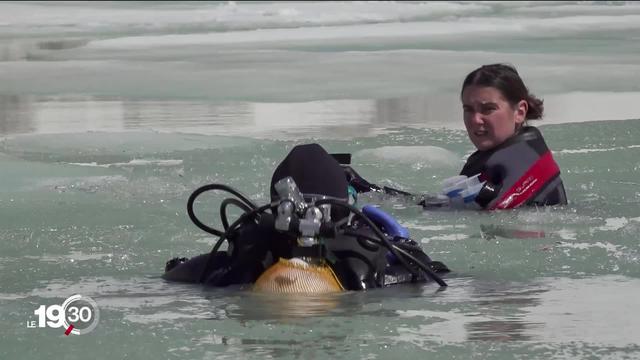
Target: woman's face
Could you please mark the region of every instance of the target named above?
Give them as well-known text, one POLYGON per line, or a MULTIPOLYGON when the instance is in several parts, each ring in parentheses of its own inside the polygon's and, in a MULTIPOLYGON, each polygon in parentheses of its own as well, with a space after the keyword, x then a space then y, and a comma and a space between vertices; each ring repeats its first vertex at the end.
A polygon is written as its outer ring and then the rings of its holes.
POLYGON ((482 151, 491 149, 499 145, 513 135, 518 127, 524 122, 528 108, 528 103, 523 99, 514 107, 507 101, 499 90, 495 88, 472 85, 465 88, 462 94, 462 100, 464 116, 464 122, 470 139, 477 149, 482 151))

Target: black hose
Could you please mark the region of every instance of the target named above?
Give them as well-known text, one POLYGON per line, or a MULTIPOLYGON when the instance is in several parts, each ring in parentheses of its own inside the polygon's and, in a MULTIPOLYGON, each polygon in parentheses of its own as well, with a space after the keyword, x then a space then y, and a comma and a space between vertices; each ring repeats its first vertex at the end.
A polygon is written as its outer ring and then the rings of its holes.
MULTIPOLYGON (((420 275, 406 261, 399 253, 398 248, 391 243, 377 226, 365 215, 358 209, 356 207, 338 200, 330 199, 324 199, 316 202, 316 205, 329 204, 345 207, 362 219, 374 232, 384 246, 400 261, 405 268, 415 276, 417 277, 420 275)), ((442 287, 449 286, 439 276, 426 266, 419 267, 431 278, 442 287)), ((401 251, 405 254, 410 255, 404 251, 401 251)), ((418 260, 417 264, 422 264, 418 260)))
POLYGON ((241 209, 246 213, 251 211, 252 209, 250 208, 244 203, 237 199, 233 198, 227 198, 221 202, 220 209, 220 215, 222 224, 225 231, 228 229, 228 221, 226 211, 227 206, 231 204, 235 205, 241 209))
POLYGON ((316 202, 316 205, 328 204, 340 206, 345 207, 363 220, 374 232, 379 238, 385 246, 413 275, 417 277, 419 274, 402 259, 392 247, 391 244, 386 237, 378 227, 356 207, 346 203, 332 199, 324 199, 316 202))
MULTIPOLYGON (((422 262, 414 256, 400 247, 394 244, 393 245, 394 247, 397 251, 405 256, 411 260, 426 273, 435 280, 434 276, 435 277, 439 278, 440 277, 435 274, 435 272, 422 262)), ((446 282, 444 285, 443 285, 438 282, 441 286, 447 286, 446 282)))
POLYGON ((221 190, 226 191, 234 195, 244 202, 244 204, 252 209, 256 209, 257 207, 252 201, 236 190, 229 186, 221 184, 208 184, 196 189, 190 196, 187 203, 187 209, 189 217, 195 225, 206 232, 210 233, 217 236, 222 236, 224 232, 208 226, 200 221, 196 216, 193 209, 193 205, 197 197, 204 192, 212 190, 221 190))
POLYGON ((241 224, 249 220, 256 215, 263 212, 268 209, 275 205, 271 203, 254 209, 241 215, 235 222, 231 224, 228 228, 220 237, 214 246, 209 254, 207 261, 204 267, 199 280, 200 283, 204 282, 205 277, 208 273, 212 265, 212 259, 214 259, 214 255, 218 250, 222 244, 237 227, 241 224))
MULTIPOLYGON (((252 219, 256 215, 272 207, 277 206, 277 202, 268 204, 258 207, 250 200, 238 191, 229 186, 221 184, 209 184, 196 189, 190 196, 187 203, 187 210, 190 218, 194 224, 204 231, 220 237, 210 252, 206 263, 201 274, 199 282, 203 282, 212 265, 213 256, 218 250, 222 244, 237 227, 241 224, 252 219), (240 200, 230 198, 223 200, 220 207, 221 219, 225 230, 224 232, 208 226, 201 222, 196 216, 193 209, 193 205, 197 197, 201 194, 211 190, 224 190, 238 197, 240 200), (228 221, 226 215, 226 207, 230 204, 236 205, 245 212, 234 223, 227 227, 228 221)), ((413 260, 418 266, 424 272, 441 286, 446 287, 447 285, 443 280, 430 269, 415 257, 399 247, 391 243, 377 226, 356 207, 342 201, 334 199, 324 199, 316 202, 316 205, 328 204, 340 206, 346 208, 355 214, 360 218, 372 229, 380 240, 360 235, 359 236, 383 245, 401 262, 403 266, 415 276, 420 276, 411 265, 407 263, 403 256, 413 260)))
MULTIPOLYGON (((436 280, 436 278, 441 279, 434 271, 417 258, 410 253, 405 250, 403 245, 390 243, 400 253, 404 256, 408 258, 415 263, 421 270, 425 272, 435 281, 442 286, 447 286, 447 284, 442 285, 441 283, 436 280)), ((373 242, 377 244, 384 245, 379 239, 375 239, 370 236, 359 234, 355 232, 346 232, 343 234, 350 236, 357 236, 362 238, 373 242)), ((444 279, 442 282, 444 283, 444 279)))

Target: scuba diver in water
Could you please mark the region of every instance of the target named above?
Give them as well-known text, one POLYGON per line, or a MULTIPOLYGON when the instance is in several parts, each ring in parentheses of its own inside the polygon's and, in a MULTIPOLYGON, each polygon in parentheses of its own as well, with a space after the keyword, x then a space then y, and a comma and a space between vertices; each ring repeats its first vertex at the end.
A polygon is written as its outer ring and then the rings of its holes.
MULTIPOLYGON (((515 208, 524 205, 535 205, 539 206, 567 204, 567 198, 560 174, 560 170, 538 129, 527 124, 527 120, 541 119, 543 112, 543 102, 530 93, 515 68, 504 64, 493 64, 482 66, 468 74, 462 85, 461 98, 464 114, 464 122, 469 138, 477 149, 468 159, 458 176, 444 180, 442 194, 423 196, 419 203, 426 208, 447 206, 490 210, 515 208)), ((363 179, 352 169, 346 166, 347 176, 354 188, 360 192, 374 191, 397 195, 411 195, 410 193, 387 187, 382 188, 363 179)))
POLYGON ((369 205, 359 209, 349 202, 355 191, 350 189, 344 170, 336 159, 317 144, 295 146, 273 173, 270 189, 271 203, 260 207, 232 188, 219 184, 206 185, 194 191, 187 203, 188 215, 200 229, 220 237, 211 252, 190 259, 175 258, 167 262, 163 278, 170 281, 197 283, 219 287, 236 284, 253 284, 254 288, 271 292, 326 292, 378 288, 400 283, 434 281, 441 286, 447 286, 438 274, 446 273, 450 270, 440 262, 431 260, 414 240, 410 239, 408 231, 382 210, 369 205), (224 230, 215 229, 201 222, 193 212, 193 205, 198 195, 211 190, 223 190, 231 193, 237 197, 226 199, 220 205, 220 214, 224 230), (244 213, 230 225, 225 211, 230 204, 243 209, 244 213), (224 241, 228 242, 227 250, 219 250, 224 241))

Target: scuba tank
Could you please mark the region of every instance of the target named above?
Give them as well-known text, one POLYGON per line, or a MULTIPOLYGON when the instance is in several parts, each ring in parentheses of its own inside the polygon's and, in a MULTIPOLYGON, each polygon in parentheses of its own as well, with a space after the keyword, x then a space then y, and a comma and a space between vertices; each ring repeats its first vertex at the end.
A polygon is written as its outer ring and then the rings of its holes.
MULTIPOLYGON (((329 292, 347 290, 362 290, 382 287, 399 283, 433 280, 443 287, 447 284, 435 273, 445 273, 449 271, 442 263, 432 261, 413 240, 408 239, 408 232, 402 234, 402 238, 395 233, 397 222, 377 208, 372 220, 356 208, 339 200, 327 198, 308 203, 286 199, 247 212, 241 218, 251 219, 256 210, 263 209, 258 218, 254 218, 231 233, 228 227, 210 254, 204 254, 189 260, 182 258, 173 259, 168 262, 163 276, 166 280, 206 284, 212 286, 225 286, 233 284, 253 284, 256 290, 274 292, 329 292), (333 207, 347 207, 356 214, 352 222, 342 225, 332 221, 329 215, 333 207), (227 251, 216 251, 225 238, 230 244, 227 251), (383 228, 396 236, 387 235, 375 223, 384 224, 383 228), (276 216, 266 212, 269 207, 277 208, 276 216)), ((189 203, 190 214, 195 198, 192 194, 189 203)), ((374 213, 370 207, 365 207, 368 214, 374 213)), ((288 177, 285 182, 295 184, 288 177)), ((194 215, 195 223, 200 223, 194 215)))
POLYGON ((252 284, 255 290, 275 292, 323 292, 377 288, 397 283, 433 280, 441 286, 447 286, 438 274, 450 271, 441 263, 432 261, 413 240, 408 239, 408 232, 398 236, 387 215, 386 221, 369 211, 367 215, 348 202, 347 183, 342 169, 318 144, 296 146, 274 173, 272 181, 272 202, 259 207, 234 189, 220 184, 206 185, 194 191, 187 203, 189 216, 198 227, 220 237, 211 252, 190 259, 176 258, 168 262, 163 276, 165 280, 201 283, 212 286, 225 286, 233 284, 252 284), (236 199, 224 199, 220 212, 224 231, 211 228, 200 221, 192 210, 196 197, 208 190, 224 190, 236 195, 236 199), (232 204, 245 212, 229 226, 226 216, 226 206, 232 204), (326 181, 330 173, 342 175, 342 181, 326 181), (230 243, 226 251, 218 251, 223 241, 230 243), (305 159, 301 166, 300 159, 305 159))

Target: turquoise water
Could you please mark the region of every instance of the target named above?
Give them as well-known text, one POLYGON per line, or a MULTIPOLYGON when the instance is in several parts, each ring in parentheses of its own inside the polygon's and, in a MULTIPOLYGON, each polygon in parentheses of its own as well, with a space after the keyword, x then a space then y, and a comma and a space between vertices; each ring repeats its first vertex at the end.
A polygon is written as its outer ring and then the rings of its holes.
MULTIPOLYGON (((639 62, 640 6, 634 3, 199 3, 0 3, 0 286, 0 359, 79 358, 367 358, 477 358, 630 359, 640 357, 636 303, 640 290, 640 179, 639 62), (547 117, 538 123, 560 166, 570 202, 568 206, 495 212, 424 211, 402 200, 369 196, 359 201, 379 203, 405 226, 430 255, 454 269, 443 292, 430 283, 330 296, 280 297, 257 294, 243 288, 215 289, 167 283, 160 279, 166 259, 209 251, 215 239, 192 226, 185 211, 187 197, 200 185, 215 182, 229 184, 261 203, 267 200, 271 171, 295 144, 316 141, 332 152, 352 152, 355 169, 368 180, 414 192, 438 192, 440 181, 457 173, 472 149, 463 128, 457 94, 464 74, 481 64, 500 61, 515 63, 532 91, 545 99, 547 117), (60 304, 73 293, 92 297, 100 307, 100 322, 91 334, 65 337, 62 329, 27 329, 38 306, 60 304)), ((219 227, 217 208, 222 195, 206 195, 198 211, 219 227)))

